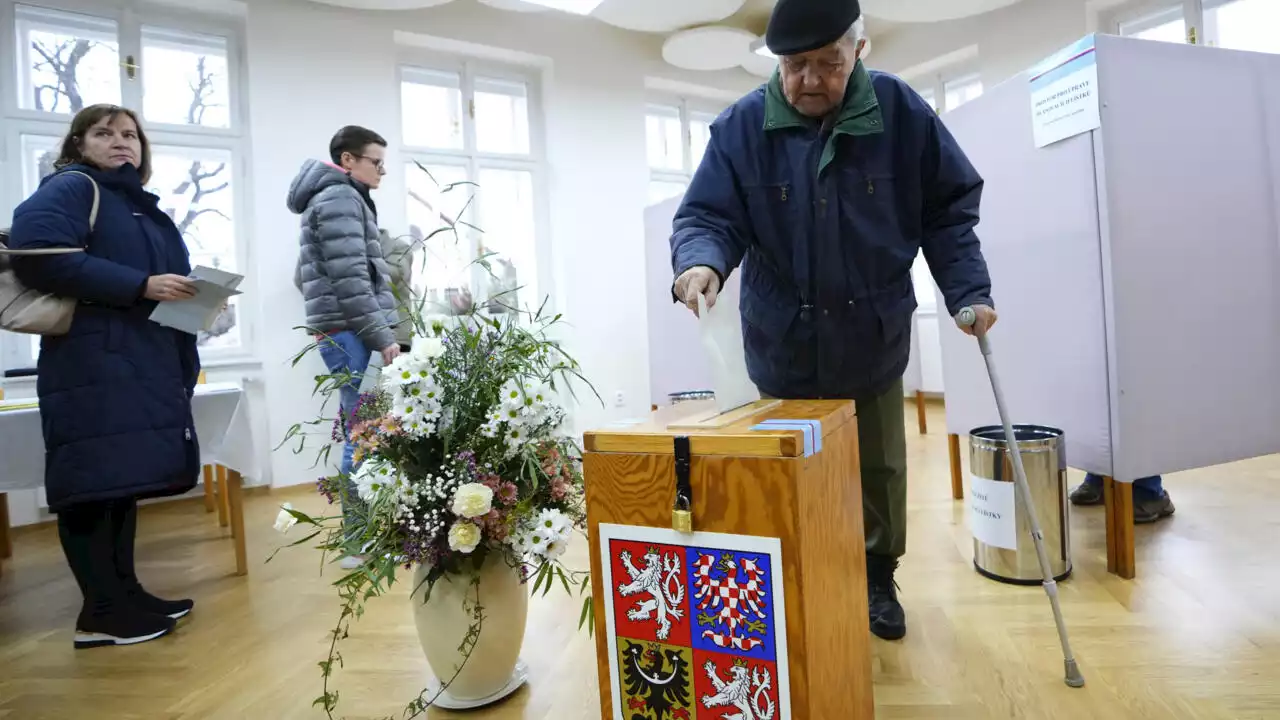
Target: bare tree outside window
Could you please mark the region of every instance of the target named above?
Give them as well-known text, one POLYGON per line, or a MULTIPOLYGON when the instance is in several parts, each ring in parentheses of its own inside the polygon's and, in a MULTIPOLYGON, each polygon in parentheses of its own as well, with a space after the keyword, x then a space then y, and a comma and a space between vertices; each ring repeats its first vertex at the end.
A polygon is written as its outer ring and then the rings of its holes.
POLYGON ((21 102, 22 109, 70 115, 95 102, 121 103, 120 64, 115 22, 109 20, 18 5, 16 15, 19 46, 21 102))

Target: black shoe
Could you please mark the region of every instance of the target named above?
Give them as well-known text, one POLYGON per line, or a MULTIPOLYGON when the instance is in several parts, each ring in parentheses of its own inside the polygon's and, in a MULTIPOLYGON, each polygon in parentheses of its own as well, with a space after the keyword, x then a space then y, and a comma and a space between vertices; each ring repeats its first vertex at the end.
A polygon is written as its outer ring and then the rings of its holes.
POLYGON ((1084 482, 1075 488, 1070 494, 1070 500, 1074 505, 1081 506, 1092 506, 1101 505, 1105 502, 1103 487, 1099 484, 1084 482))
POLYGON ((897 597, 897 586, 893 577, 898 565, 896 558, 867 554, 868 600, 871 632, 878 637, 887 640, 897 640, 905 636, 906 630, 904 611, 897 597))
POLYGON ((1162 492, 1160 497, 1138 497, 1135 493, 1134 504, 1134 524, 1141 524, 1152 523, 1174 514, 1175 509, 1170 497, 1167 492, 1162 492))
POLYGON ((170 633, 175 627, 176 621, 166 616, 139 612, 131 609, 102 615, 82 613, 77 622, 74 643, 76 650, 99 647, 136 644, 156 639, 170 633))
POLYGON ((194 601, 189 599, 169 600, 158 598, 146 592, 139 584, 135 589, 128 593, 128 600, 135 608, 145 613, 165 616, 175 620, 179 619, 189 614, 194 609, 194 601))

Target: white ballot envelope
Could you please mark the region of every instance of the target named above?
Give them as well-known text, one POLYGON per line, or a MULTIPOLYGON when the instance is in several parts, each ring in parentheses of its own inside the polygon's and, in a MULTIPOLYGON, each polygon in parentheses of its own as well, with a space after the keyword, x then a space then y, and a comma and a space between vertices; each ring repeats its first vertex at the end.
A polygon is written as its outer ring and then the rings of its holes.
POLYGON ((190 299, 159 302, 150 317, 153 322, 195 335, 210 329, 228 298, 242 293, 236 289, 244 276, 199 265, 189 276, 196 288, 196 294, 190 299))
POLYGON ((746 365, 740 320, 735 308, 720 304, 708 309, 704 295, 698 295, 699 327, 703 345, 707 353, 717 408, 720 413, 725 413, 761 399, 758 390, 749 377, 746 365))

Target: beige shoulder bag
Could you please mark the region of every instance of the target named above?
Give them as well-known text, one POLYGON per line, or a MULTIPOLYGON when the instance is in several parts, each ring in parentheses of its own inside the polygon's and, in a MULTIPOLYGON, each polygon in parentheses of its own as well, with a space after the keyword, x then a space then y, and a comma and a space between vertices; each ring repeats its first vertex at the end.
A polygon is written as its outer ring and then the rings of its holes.
MULTIPOLYGON (((12 250, 7 247, 8 231, 0 228, 0 328, 11 332, 38 335, 63 335, 69 331, 77 303, 74 298, 66 298, 28 288, 19 280, 12 267, 12 257, 50 255, 85 252, 88 246, 76 248, 43 248, 24 250, 12 250)), ((77 171, 66 172, 87 177, 93 186, 93 198, 89 220, 90 234, 96 223, 100 201, 100 190, 94 178, 77 171)))

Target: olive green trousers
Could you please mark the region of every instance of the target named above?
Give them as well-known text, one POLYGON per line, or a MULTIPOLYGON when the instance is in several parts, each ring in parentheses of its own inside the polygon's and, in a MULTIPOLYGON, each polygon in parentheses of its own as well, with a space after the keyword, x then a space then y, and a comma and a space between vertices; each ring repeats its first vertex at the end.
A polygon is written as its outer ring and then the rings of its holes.
POLYGON ((900 377, 887 391, 877 396, 855 399, 857 419, 866 553, 898 559, 906 553, 906 532, 907 477, 904 405, 905 401, 903 382, 900 377))

